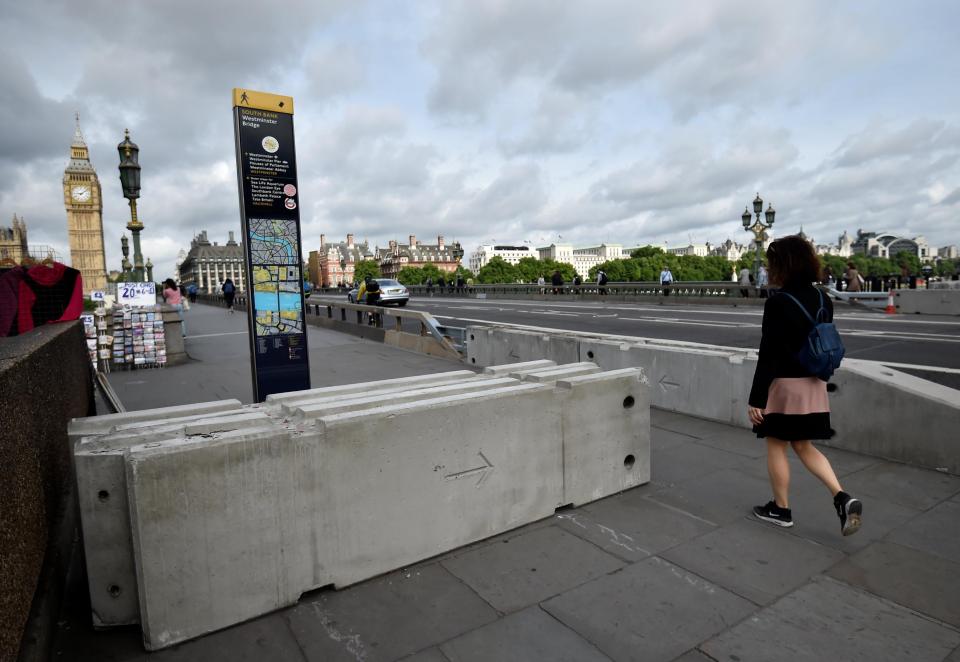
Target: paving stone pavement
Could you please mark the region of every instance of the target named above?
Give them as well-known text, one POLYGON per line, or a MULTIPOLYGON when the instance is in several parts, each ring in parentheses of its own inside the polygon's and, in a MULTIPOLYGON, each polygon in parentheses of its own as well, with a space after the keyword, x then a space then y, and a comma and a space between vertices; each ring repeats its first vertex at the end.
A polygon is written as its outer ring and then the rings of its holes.
MULTIPOLYGON (((960 661, 960 478, 827 448, 845 487, 864 500, 864 528, 855 536, 843 538, 828 493, 794 461, 791 500, 796 526, 788 531, 752 519, 749 508, 770 499, 761 442, 748 431, 654 409, 652 483, 579 508, 562 510, 548 519, 340 591, 322 590, 303 595, 298 605, 157 653, 144 653, 136 628, 92 631, 81 564, 75 564, 54 650, 56 661, 195 661, 289 660, 302 662, 401 660, 433 662, 496 660, 774 661, 779 660, 960 661)), ((330 383, 450 370, 460 366, 324 331, 311 335, 311 362, 337 366, 330 383)), ((206 348, 201 382, 174 373, 178 368, 120 375, 128 381, 148 380, 165 371, 164 382, 126 391, 146 407, 197 401, 217 382, 241 371, 249 380, 247 363, 218 367, 217 352, 242 356, 231 343, 243 336, 228 336, 218 349, 206 348)), ((191 332, 216 333, 216 318, 191 318, 191 332)))

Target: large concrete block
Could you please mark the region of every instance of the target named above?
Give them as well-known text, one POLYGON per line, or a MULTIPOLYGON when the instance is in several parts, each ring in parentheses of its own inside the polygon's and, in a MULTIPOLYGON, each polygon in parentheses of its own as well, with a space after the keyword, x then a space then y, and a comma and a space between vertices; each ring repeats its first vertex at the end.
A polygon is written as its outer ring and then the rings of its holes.
POLYGON ((296 433, 274 427, 217 434, 213 439, 187 438, 131 447, 126 453, 127 482, 144 638, 147 649, 158 649, 296 602, 301 593, 323 585, 345 586, 549 515, 562 502, 562 464, 560 398, 556 389, 535 384, 516 385, 323 417, 316 430, 296 433))
POLYGON ((467 394, 321 418, 319 422, 326 435, 321 459, 325 477, 313 501, 326 507, 334 520, 329 581, 341 587, 550 515, 562 502, 562 465, 560 401, 554 388, 535 384, 522 384, 475 394, 467 394))
POLYGON ((269 395, 265 401, 267 405, 280 404, 287 401, 316 397, 322 397, 355 393, 361 393, 375 388, 380 389, 396 386, 402 388, 428 385, 433 383, 473 377, 477 374, 469 369, 453 371, 375 381, 326 387, 269 395))
POLYGON ((71 443, 81 437, 105 433, 111 430, 114 426, 141 421, 160 421, 172 418, 209 413, 231 411, 242 407, 240 401, 235 399, 225 400, 135 411, 72 419, 69 424, 68 429, 71 443))
POLYGON ((545 369, 557 365, 554 361, 543 359, 538 360, 506 364, 502 365, 488 366, 484 368, 483 374, 495 376, 505 376, 512 373, 529 370, 545 369))
POLYGON ((502 377, 494 379, 483 375, 483 378, 470 379, 442 385, 377 395, 365 395, 357 397, 347 397, 325 398, 319 401, 305 403, 289 409, 292 415, 305 419, 311 419, 338 413, 374 409, 389 404, 398 404, 462 393, 474 393, 520 383, 515 379, 502 377))
POLYGON ((650 382, 650 405, 660 408, 742 426, 749 427, 746 408, 756 362, 754 351, 732 348, 696 347, 688 344, 658 343, 651 341, 634 343, 622 342, 607 342, 584 339, 581 343, 581 354, 607 370, 629 367, 641 367, 650 382))
POLYGON ((838 435, 824 443, 836 447, 933 469, 942 469, 954 474, 960 474, 960 435, 956 432, 960 418, 960 391, 919 378, 870 361, 846 359, 832 379, 837 389, 830 396, 832 426, 838 435))
POLYGON ((310 546, 310 521, 297 517, 293 476, 304 459, 303 448, 285 429, 255 428, 218 435, 212 439, 192 437, 163 444, 136 445, 126 451, 126 477, 144 644, 148 650, 158 649, 295 603, 310 580, 302 555, 310 546))
POLYGON ((900 313, 907 314, 960 315, 960 290, 951 289, 913 290, 895 290, 896 307, 900 313))
POLYGON ((367 390, 333 394, 305 396, 301 398, 288 398, 269 406, 276 412, 276 404, 279 404, 279 410, 286 414, 292 414, 298 411, 301 407, 347 401, 359 402, 365 399, 375 402, 389 402, 398 395, 425 389, 442 389, 467 384, 473 389, 478 382, 489 381, 492 377, 488 375, 478 375, 471 373, 470 377, 459 376, 452 378, 420 381, 411 383, 392 384, 380 387, 374 386, 367 390))
POLYGON ((544 369, 526 370, 518 372, 510 373, 510 376, 526 382, 541 383, 551 383, 564 378, 597 373, 601 370, 596 364, 589 362, 580 362, 570 364, 560 365, 550 368, 544 369))
POLYGON ((189 435, 207 435, 269 424, 270 420, 262 411, 200 416, 189 422, 168 423, 156 420, 121 426, 121 430, 104 436, 81 438, 76 445, 74 456, 78 493, 78 500, 84 544, 93 623, 98 628, 136 623, 140 621, 133 551, 131 540, 124 458, 124 451, 132 446, 147 443, 161 444, 189 435))
POLYGON ((580 505, 649 482, 650 478, 650 420, 649 387, 642 371, 636 367, 567 378, 557 381, 556 386, 564 395, 561 406, 564 462, 564 500, 566 504, 580 505))
POLYGON ((469 327, 467 331, 467 362, 472 365, 489 366, 544 359, 551 360, 559 364, 579 362, 579 340, 576 336, 494 327, 469 327))

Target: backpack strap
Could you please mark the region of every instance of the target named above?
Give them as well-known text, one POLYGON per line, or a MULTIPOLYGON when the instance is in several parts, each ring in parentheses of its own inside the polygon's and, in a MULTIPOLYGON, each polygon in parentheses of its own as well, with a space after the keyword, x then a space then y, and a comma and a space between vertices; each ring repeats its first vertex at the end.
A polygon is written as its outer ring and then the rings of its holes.
MULTIPOLYGON (((816 325, 817 322, 815 320, 801 303, 801 302, 792 295, 786 292, 781 290, 780 293, 792 299, 811 323, 812 325, 816 325)), ((821 303, 822 305, 822 298, 821 303)), ((818 315, 819 317, 819 310, 818 315)))

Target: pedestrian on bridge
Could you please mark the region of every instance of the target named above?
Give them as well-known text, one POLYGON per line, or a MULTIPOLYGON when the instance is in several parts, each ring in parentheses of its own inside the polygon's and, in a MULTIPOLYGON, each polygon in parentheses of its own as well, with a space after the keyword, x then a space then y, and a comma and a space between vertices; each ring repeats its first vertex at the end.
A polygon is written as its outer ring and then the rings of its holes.
POLYGON ((234 314, 234 301, 236 290, 234 283, 231 278, 228 277, 224 282, 221 289, 225 300, 226 306, 230 314, 234 314))
POLYGON ((672 273, 668 265, 664 264, 660 273, 660 283, 663 289, 663 296, 669 296, 670 288, 674 278, 672 273))
POLYGON ((551 283, 553 286, 553 294, 558 295, 563 293, 563 289, 564 281, 562 276, 559 271, 560 270, 555 270, 551 278, 551 283))
POLYGON ((181 328, 182 336, 186 337, 187 326, 184 314, 184 308, 182 295, 178 286, 172 278, 169 278, 163 282, 164 287, 162 294, 165 302, 176 309, 181 320, 181 328))
POLYGON ((860 275, 855 263, 851 261, 852 262, 848 262, 847 269, 845 275, 846 286, 847 291, 854 292, 861 292, 862 277, 860 275))
POLYGON ((765 302, 758 360, 748 403, 748 416, 758 437, 766 439, 767 465, 774 499, 752 510, 757 518, 784 527, 793 527, 793 522, 788 493, 791 472, 786 450, 791 447, 807 469, 830 490, 844 536, 857 532, 861 524, 862 504, 843 490, 829 461, 814 445, 812 440, 830 439, 835 433, 830 426, 830 412, 825 381, 811 374, 799 360, 800 349, 807 340, 811 330, 810 319, 831 323, 833 315, 832 303, 813 284, 821 279, 819 260, 810 243, 796 235, 775 240, 767 249, 770 283, 780 290, 765 302))

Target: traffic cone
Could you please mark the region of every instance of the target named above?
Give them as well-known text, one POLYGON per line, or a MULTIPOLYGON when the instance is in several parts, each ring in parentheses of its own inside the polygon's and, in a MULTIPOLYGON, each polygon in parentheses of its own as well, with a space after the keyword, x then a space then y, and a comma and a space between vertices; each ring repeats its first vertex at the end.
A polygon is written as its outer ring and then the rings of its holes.
POLYGON ((887 305, 884 312, 887 314, 896 314, 896 307, 894 301, 894 292, 891 288, 888 293, 887 305))

